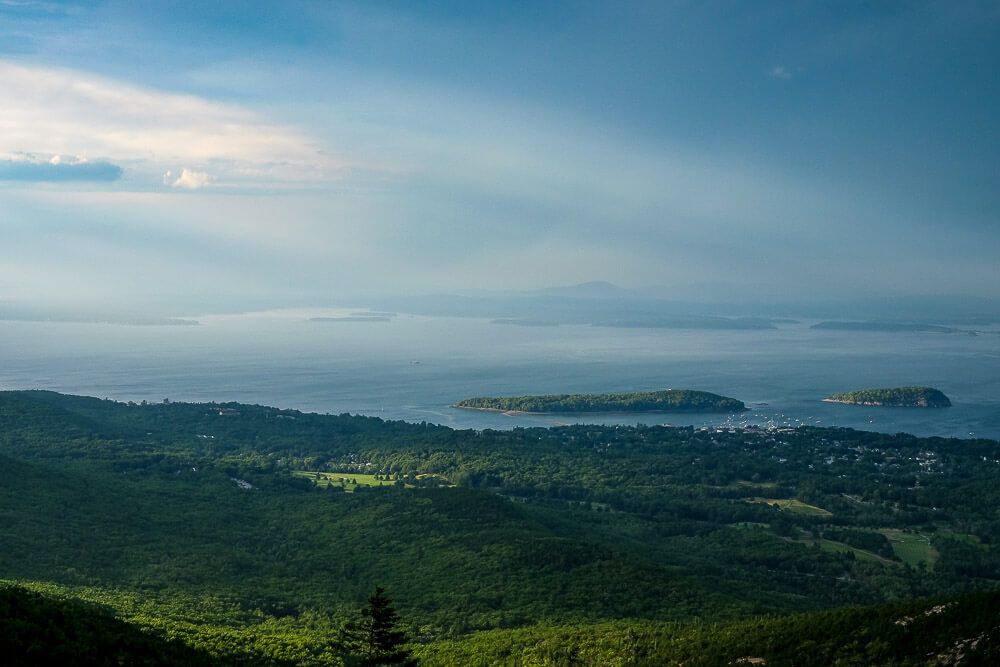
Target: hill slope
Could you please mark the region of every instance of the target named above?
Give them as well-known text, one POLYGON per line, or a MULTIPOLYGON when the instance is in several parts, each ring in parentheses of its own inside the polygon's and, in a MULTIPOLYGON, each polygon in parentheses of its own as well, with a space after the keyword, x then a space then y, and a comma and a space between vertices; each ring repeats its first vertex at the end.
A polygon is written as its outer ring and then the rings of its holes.
POLYGON ((51 664, 70 665, 187 665, 191 666, 228 664, 175 640, 169 640, 156 633, 145 632, 116 618, 105 609, 76 601, 55 599, 17 587, 0 586, 0 653, 4 664, 10 666, 51 664))
POLYGON ((604 665, 713 667, 719 665, 766 665, 770 667, 825 667, 829 665, 992 665, 1000 661, 1000 593, 993 592, 940 601, 917 601, 756 620, 722 625, 661 625, 640 623, 528 628, 519 630, 481 632, 465 638, 417 648, 425 665, 454 665, 545 664, 604 665))

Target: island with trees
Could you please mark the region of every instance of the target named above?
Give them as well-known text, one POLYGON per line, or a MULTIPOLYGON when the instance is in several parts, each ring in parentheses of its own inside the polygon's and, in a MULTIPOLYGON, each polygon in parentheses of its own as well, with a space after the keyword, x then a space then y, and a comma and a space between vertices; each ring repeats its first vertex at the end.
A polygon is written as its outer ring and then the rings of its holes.
POLYGON ((907 387, 876 389, 866 389, 834 394, 824 399, 825 402, 841 403, 853 405, 888 407, 914 407, 931 408, 948 407, 952 405, 950 399, 939 390, 930 387, 911 386, 907 387))
POLYGON ((453 406, 457 408, 516 413, 639 413, 662 412, 703 413, 727 413, 743 411, 747 409, 743 402, 735 399, 704 391, 667 389, 658 391, 591 394, 571 394, 535 395, 508 397, 480 397, 464 399, 453 406))

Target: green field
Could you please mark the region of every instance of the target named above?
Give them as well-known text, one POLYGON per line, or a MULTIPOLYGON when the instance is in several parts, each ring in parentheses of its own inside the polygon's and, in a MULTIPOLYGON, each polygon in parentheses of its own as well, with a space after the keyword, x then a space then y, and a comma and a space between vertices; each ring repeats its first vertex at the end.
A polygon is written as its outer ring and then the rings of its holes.
MULTIPOLYGON (((356 473, 348 472, 330 472, 296 471, 292 475, 314 481, 318 487, 323 488, 334 486, 342 487, 346 492, 352 492, 359 487, 394 486, 399 481, 407 488, 414 488, 415 484, 409 482, 405 479, 398 480, 392 479, 390 475, 356 473)), ((431 473, 414 474, 415 479, 419 482, 427 482, 438 481, 437 486, 443 485, 452 486, 447 478, 431 473)))
POLYGON ((802 502, 796 499, 784 499, 762 498, 757 497, 746 499, 746 502, 757 504, 766 504, 779 509, 806 516, 825 517, 832 516, 832 513, 822 508, 802 502))
POLYGON ((396 484, 394 480, 376 479, 376 475, 344 472, 325 472, 297 471, 292 474, 298 477, 303 477, 315 481, 317 486, 323 488, 330 486, 342 486, 346 492, 352 492, 361 486, 371 487, 376 486, 390 486, 396 484))
POLYGON ((881 529, 880 532, 888 538, 893 548, 894 553, 906 564, 915 567, 921 562, 925 563, 928 569, 932 569, 937 560, 939 555, 937 551, 931 544, 929 535, 922 533, 905 532, 899 529, 881 529))

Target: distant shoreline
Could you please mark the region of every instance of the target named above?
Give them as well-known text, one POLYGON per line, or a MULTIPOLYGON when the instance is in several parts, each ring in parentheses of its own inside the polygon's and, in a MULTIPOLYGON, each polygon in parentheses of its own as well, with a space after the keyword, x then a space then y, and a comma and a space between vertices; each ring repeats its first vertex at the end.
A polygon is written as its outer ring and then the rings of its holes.
POLYGON ((911 408, 931 408, 929 409, 951 407, 942 405, 897 405, 880 402, 864 401, 841 400, 829 398, 822 398, 821 402, 868 407, 911 408))
POLYGON ((899 407, 897 406, 886 406, 885 404, 876 402, 864 402, 847 400, 828 398, 822 398, 821 402, 849 405, 879 407, 899 407))
MULTIPOLYGON (((530 412, 511 410, 506 410, 495 408, 484 408, 465 406, 455 404, 448 406, 451 408, 472 411, 497 413, 509 416, 534 415, 539 415, 556 414, 554 413, 530 412)), ((562 413, 566 415, 570 413, 562 413)))

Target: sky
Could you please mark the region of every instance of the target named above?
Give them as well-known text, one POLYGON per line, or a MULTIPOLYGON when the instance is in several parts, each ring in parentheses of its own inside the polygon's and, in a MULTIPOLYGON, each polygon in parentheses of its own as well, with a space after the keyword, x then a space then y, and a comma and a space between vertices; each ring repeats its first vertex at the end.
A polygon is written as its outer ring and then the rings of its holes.
POLYGON ((330 304, 360 295, 413 294, 484 288, 514 290, 601 280, 627 287, 657 286, 674 299, 770 301, 925 294, 1000 297, 1000 5, 994 2, 464 2, 67 2, 0 0, 0 305, 204 311, 242 305, 330 304))

